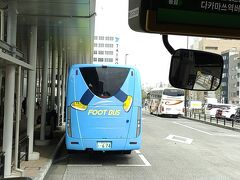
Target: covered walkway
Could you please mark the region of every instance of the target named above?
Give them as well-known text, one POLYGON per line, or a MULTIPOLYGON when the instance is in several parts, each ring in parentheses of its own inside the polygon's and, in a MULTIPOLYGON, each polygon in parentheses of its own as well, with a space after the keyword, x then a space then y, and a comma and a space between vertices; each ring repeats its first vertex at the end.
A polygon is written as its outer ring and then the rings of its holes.
POLYGON ((95 16, 95 0, 0 0, 1 25, 0 34, 0 138, 0 177, 11 177, 13 172, 23 173, 22 165, 18 157, 21 155, 19 143, 23 140, 28 139, 25 143, 27 148, 25 154, 27 161, 38 160, 42 155, 34 147, 48 146, 54 130, 64 129, 64 115, 65 93, 66 80, 68 67, 76 63, 92 63, 95 16), (39 135, 34 141, 34 131, 39 126, 39 135))

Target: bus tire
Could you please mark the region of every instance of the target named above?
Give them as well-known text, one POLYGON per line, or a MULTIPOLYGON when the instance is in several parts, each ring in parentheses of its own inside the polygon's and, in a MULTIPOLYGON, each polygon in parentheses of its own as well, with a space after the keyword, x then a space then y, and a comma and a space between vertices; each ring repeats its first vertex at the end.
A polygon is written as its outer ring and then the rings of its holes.
POLYGON ((76 151, 74 150, 67 150, 68 155, 76 154, 76 151))
POLYGON ((132 151, 130 150, 125 150, 124 149, 123 154, 131 154, 132 151))

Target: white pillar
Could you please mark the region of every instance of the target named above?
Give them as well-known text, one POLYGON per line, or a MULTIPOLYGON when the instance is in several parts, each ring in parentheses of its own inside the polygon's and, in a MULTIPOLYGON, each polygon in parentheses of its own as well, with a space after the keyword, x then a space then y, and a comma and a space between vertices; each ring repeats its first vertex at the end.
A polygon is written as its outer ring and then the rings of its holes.
MULTIPOLYGON (((46 121, 47 103, 47 97, 48 93, 47 92, 48 80, 48 76, 49 58, 49 38, 47 34, 44 43, 44 55, 43 70, 42 87, 42 94, 41 105, 42 109, 41 116, 41 125, 40 140, 43 141, 45 140, 45 131, 46 121)), ((47 33, 48 35, 48 32, 47 33)))
POLYGON ((16 118, 15 135, 15 169, 19 168, 17 167, 18 161, 18 152, 19 136, 19 124, 21 117, 21 77, 22 73, 21 70, 21 66, 19 66, 18 69, 17 83, 17 87, 16 85, 17 91, 16 97, 17 103, 16 101, 17 105, 16 103, 17 106, 16 111, 16 118))
POLYGON ((51 87, 51 110, 54 110, 55 104, 55 89, 56 73, 56 65, 58 58, 58 53, 57 38, 57 32, 56 29, 54 33, 53 44, 53 48, 52 63, 52 72, 51 87))
POLYGON ((62 42, 60 39, 59 44, 59 51, 58 66, 58 72, 57 87, 57 106, 58 110, 57 108, 58 114, 58 126, 62 126, 60 117, 61 115, 61 78, 62 70, 61 72, 62 66, 62 58, 63 60, 62 55, 63 54, 62 47, 62 42))
POLYGON ((3 73, 1 68, 0 70, 0 105, 1 107, 2 97, 2 92, 1 94, 2 90, 1 92, 2 88, 2 83, 3 73))
POLYGON ((63 53, 63 60, 62 75, 62 100, 61 113, 62 115, 61 120, 61 124, 63 124, 64 120, 64 114, 65 102, 66 86, 66 54, 67 56, 66 52, 67 54, 66 49, 63 53))
MULTIPOLYGON (((12 145, 13 123, 14 103, 15 73, 15 66, 11 65, 10 65, 6 67, 5 86, 5 91, 4 112, 4 117, 3 138, 3 145, 2 149, 5 153, 5 157, 4 176, 6 177, 11 175, 11 171, 12 149, 12 145)), ((7 35, 7 42, 14 47, 16 46, 17 21, 16 8, 16 1, 9 1, 8 8, 8 14, 7 35)))
POLYGON ((4 40, 4 10, 0 10, 1 16, 1 29, 0 40, 4 40))
POLYGON ((29 58, 29 64, 32 65, 33 69, 31 72, 29 69, 28 74, 28 82, 27 86, 28 90, 27 97, 27 134, 29 137, 29 160, 35 160, 39 159, 39 153, 35 152, 33 152, 34 131, 34 127, 35 115, 34 117, 35 111, 35 99, 36 93, 35 95, 36 77, 36 71, 37 51, 37 25, 33 25, 31 28, 30 37, 30 44, 29 53, 30 51, 29 58))
POLYGON ((15 66, 7 66, 6 69, 6 74, 5 79, 6 77, 5 87, 5 91, 4 110, 4 119, 3 138, 3 152, 5 152, 5 163, 4 176, 7 177, 11 175, 11 169, 12 149, 12 142, 13 126, 13 122, 14 102, 14 95, 15 75, 15 66))
MULTIPOLYGON (((53 60, 52 56, 53 52, 52 54, 53 45, 52 43, 53 41, 51 37, 49 37, 49 68, 50 70, 48 76, 48 82, 51 83, 52 75, 51 77, 52 71, 52 58, 53 60)), ((51 94, 50 91, 51 92, 51 86, 48 85, 48 93, 50 93, 49 97, 48 95, 48 110, 51 110, 51 94)))

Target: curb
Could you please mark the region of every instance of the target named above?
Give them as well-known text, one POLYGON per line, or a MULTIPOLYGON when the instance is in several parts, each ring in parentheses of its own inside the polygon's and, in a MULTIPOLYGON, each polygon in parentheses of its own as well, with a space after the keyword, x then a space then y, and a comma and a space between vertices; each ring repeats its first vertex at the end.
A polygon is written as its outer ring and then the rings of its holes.
POLYGON ((232 127, 226 126, 219 124, 217 124, 209 122, 196 119, 182 116, 182 118, 188 119, 191 120, 198 122, 199 122, 210 125, 223 128, 230 130, 237 131, 235 132, 240 132, 240 129, 237 129, 232 127))
POLYGON ((47 164, 44 169, 41 173, 41 175, 34 178, 34 180, 43 180, 51 166, 53 162, 53 160, 56 156, 57 153, 63 142, 65 138, 66 134, 64 134, 61 139, 58 143, 56 147, 56 148, 51 156, 51 158, 47 164))

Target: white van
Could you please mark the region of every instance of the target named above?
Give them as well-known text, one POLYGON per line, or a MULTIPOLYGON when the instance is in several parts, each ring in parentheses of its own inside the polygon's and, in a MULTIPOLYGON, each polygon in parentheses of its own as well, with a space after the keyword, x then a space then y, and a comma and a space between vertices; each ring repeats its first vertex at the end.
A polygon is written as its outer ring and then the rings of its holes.
POLYGON ((222 110, 222 117, 229 118, 234 118, 234 116, 238 108, 238 106, 232 105, 232 106, 225 108, 222 110))
POLYGON ((231 107, 233 105, 227 104, 223 104, 219 103, 213 104, 210 103, 206 105, 205 108, 205 113, 206 115, 210 115, 210 117, 215 117, 217 109, 226 109, 231 107))

